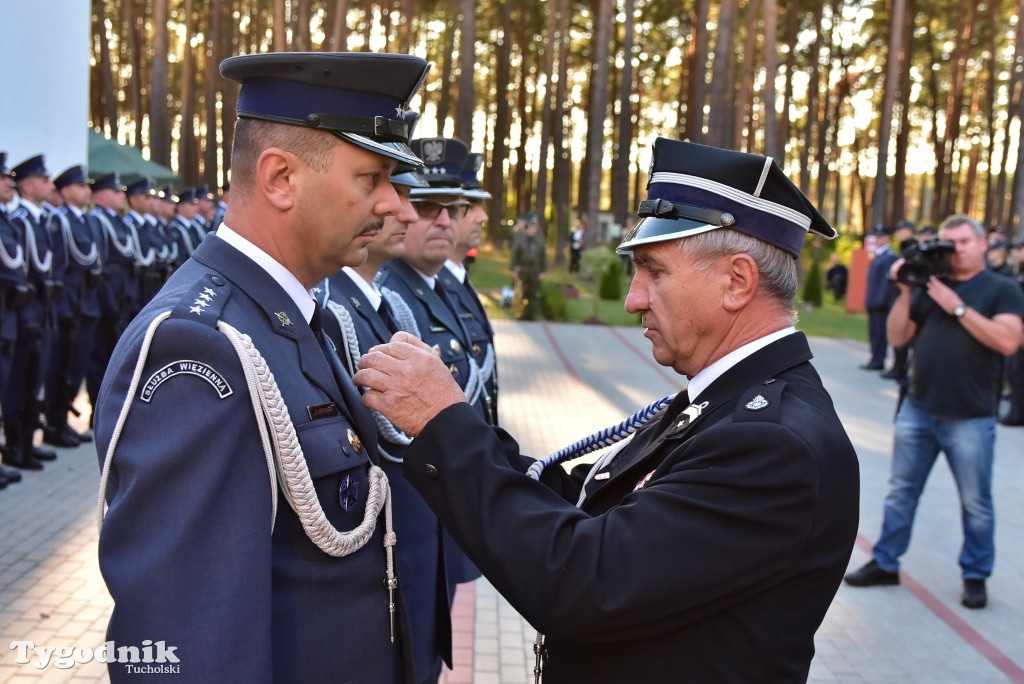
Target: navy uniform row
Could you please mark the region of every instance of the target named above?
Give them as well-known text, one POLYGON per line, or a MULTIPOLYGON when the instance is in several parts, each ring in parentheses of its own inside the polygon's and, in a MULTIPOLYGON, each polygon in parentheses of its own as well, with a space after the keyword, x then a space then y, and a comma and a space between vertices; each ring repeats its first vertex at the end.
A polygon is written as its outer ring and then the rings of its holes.
MULTIPOLYGON (((204 186, 174 196, 169 187, 158 189, 146 178, 124 187, 116 173, 92 180, 83 166, 73 165, 51 181, 43 155, 34 156, 7 170, 5 153, 0 153, 0 286, 0 392, 4 430, 3 462, 17 469, 40 470, 45 462, 56 458, 55 451, 34 445, 36 429, 43 428, 43 442, 59 446, 75 446, 92 436, 77 432, 68 425, 68 412, 78 413, 72 404, 84 381, 94 403, 108 359, 123 329, 206 234, 215 212, 196 213, 201 199, 212 206, 212 197, 204 186), (172 223, 189 241, 184 249, 173 237, 172 223), (9 215, 6 210, 17 189, 18 202, 9 215)), ((0 488, 21 479, 19 471, 0 467, 0 488)))

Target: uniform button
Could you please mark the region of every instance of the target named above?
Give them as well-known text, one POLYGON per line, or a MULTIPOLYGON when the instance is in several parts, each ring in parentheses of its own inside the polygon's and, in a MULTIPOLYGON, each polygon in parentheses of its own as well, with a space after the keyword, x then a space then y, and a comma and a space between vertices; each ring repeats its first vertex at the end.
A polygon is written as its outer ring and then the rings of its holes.
POLYGON ((426 464, 424 467, 424 472, 425 476, 429 479, 436 479, 438 476, 438 471, 436 467, 431 464, 426 464))
POLYGON ((211 278, 211 280, 215 285, 219 286, 223 286, 226 282, 219 276, 216 275, 211 278))
POLYGON ((362 447, 360 439, 352 429, 348 427, 346 436, 351 447, 355 450, 357 454, 362 454, 362 447))
POLYGON ((768 385, 772 384, 777 381, 773 378, 771 378, 763 382, 763 385, 768 385))

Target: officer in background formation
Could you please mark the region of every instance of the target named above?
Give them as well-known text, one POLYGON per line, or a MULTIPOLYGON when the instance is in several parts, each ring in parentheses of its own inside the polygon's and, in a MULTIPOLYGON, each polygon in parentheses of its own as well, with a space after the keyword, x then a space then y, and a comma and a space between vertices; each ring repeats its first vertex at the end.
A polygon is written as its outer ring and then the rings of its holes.
MULTIPOLYGON (((447 577, 442 528, 437 518, 419 495, 403 477, 401 464, 409 439, 376 413, 378 447, 381 467, 387 475, 392 491, 394 524, 397 541, 395 549, 399 580, 409 621, 414 675, 406 679, 417 684, 435 684, 440 674, 442 661, 452 666, 452 636, 449 598, 455 586, 447 577)), ((419 219, 409 197, 412 187, 428 187, 427 182, 415 171, 400 166, 390 178, 401 200, 401 208, 397 214, 385 218, 381 232, 367 246, 367 259, 362 265, 345 267, 327 279, 316 293, 324 306, 324 330, 335 344, 347 371, 354 375, 360 356, 374 345, 386 342, 404 325, 412 329, 416 328, 410 308, 393 290, 378 287, 374 280, 383 265, 405 254, 404 240, 409 224, 419 219)), ((409 112, 404 119, 412 126, 416 122, 409 112)))
POLYGON ((174 199, 175 205, 175 211, 167 231, 169 238, 176 247, 180 260, 183 261, 190 257, 202 239, 194 224, 194 220, 198 211, 198 204, 194 187, 181 191, 174 199))
POLYGON ((228 207, 230 191, 230 181, 226 181, 221 188, 221 196, 216 209, 210 230, 210 232, 215 232, 218 227, 223 223, 224 216, 228 207))
POLYGON ((50 194, 53 186, 42 155, 36 155, 11 168, 19 198, 18 206, 10 217, 25 248, 24 261, 29 288, 25 300, 18 308, 18 327, 11 371, 3 391, 2 406, 4 418, 5 462, 22 469, 41 470, 44 462, 56 459, 55 452, 34 445, 35 432, 41 425, 43 385, 56 316, 55 299, 58 294, 59 277, 63 272, 63 254, 55 254, 51 249, 51 236, 44 222, 42 203, 50 194))
POLYGON ((44 430, 44 441, 58 446, 73 447, 84 441, 91 441, 91 436, 79 434, 68 425, 68 416, 85 376, 100 312, 98 292, 103 265, 100 255, 98 222, 87 214, 92 192, 85 166, 75 165, 58 175, 54 184, 62 199, 62 206, 51 214, 49 225, 51 234, 60 233, 66 253, 64 259, 67 265, 64 274, 62 291, 56 302, 57 320, 57 334, 54 340, 46 385, 46 426, 44 430))
POLYGON ((196 216, 193 219, 193 226, 200 237, 200 241, 211 231, 212 223, 216 214, 216 207, 213 196, 206 184, 203 184, 195 188, 195 194, 197 206, 196 216))
MULTIPOLYGON (((6 168, 7 152, 0 152, 0 400, 7 386, 13 363, 18 330, 19 310, 27 301, 29 291, 24 259, 24 246, 17 227, 8 219, 7 206, 15 196, 14 182, 6 168)), ((5 446, 2 452, 4 465, 0 465, 0 490, 22 479, 19 470, 11 467, 14 455, 5 446)))
POLYGON ((135 313, 141 307, 140 274, 141 268, 136 262, 133 236, 121 215, 126 203, 126 189, 117 173, 111 173, 98 178, 92 183, 92 198, 94 206, 90 214, 98 225, 101 260, 104 266, 98 293, 100 305, 100 320, 96 329, 95 340, 86 375, 86 387, 91 406, 95 407, 101 381, 110 357, 121 334, 135 313))

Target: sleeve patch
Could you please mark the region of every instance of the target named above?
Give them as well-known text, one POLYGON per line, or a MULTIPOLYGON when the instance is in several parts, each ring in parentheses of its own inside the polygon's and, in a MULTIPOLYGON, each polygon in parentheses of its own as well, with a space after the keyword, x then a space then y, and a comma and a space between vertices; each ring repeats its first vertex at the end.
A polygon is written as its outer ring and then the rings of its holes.
POLYGON ((221 373, 206 363, 190 360, 180 360, 171 363, 154 372, 145 383, 140 393, 140 399, 144 402, 150 402, 155 394, 156 390, 166 381, 176 376, 184 374, 197 376, 208 382, 216 391, 221 400, 231 395, 233 391, 230 385, 221 373))

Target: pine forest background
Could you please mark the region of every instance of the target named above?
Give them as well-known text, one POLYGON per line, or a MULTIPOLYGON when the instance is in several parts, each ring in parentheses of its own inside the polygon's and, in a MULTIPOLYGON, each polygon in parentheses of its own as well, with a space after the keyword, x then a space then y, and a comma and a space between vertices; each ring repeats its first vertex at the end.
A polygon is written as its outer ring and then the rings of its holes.
POLYGON ((722 0, 483 0, 416 0, 385 2, 340 0, 94 0, 90 124, 105 135, 142 149, 152 160, 175 169, 187 186, 205 182, 216 189, 227 176, 237 84, 220 77, 218 63, 235 54, 288 50, 408 52, 435 63, 414 105, 423 115, 416 136, 454 135, 485 154, 483 182, 491 194, 489 239, 500 245, 509 217, 535 209, 552 228, 559 258, 563 255, 572 218, 608 210, 621 225, 643 197, 650 145, 658 135, 773 156, 848 240, 903 218, 933 224, 953 212, 964 212, 1017 236, 1024 197, 1020 135, 1024 63, 1023 0, 860 0, 722 0))

